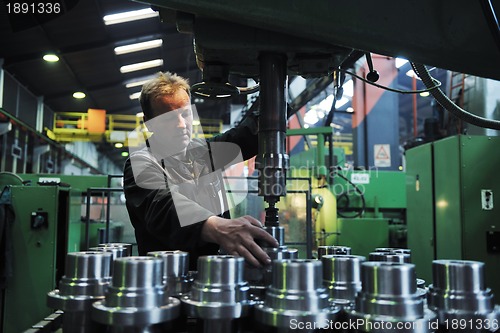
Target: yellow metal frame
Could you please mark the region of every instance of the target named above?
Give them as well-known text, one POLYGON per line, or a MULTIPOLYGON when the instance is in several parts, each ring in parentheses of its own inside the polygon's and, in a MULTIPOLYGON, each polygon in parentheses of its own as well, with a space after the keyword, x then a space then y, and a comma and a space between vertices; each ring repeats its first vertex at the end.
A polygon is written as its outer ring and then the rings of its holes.
MULTIPOLYGON (((47 129, 47 136, 51 139, 59 142, 68 143, 77 141, 90 142, 106 142, 113 143, 120 142, 127 146, 133 146, 137 144, 136 142, 128 142, 128 133, 138 128, 146 132, 148 138, 151 133, 147 129, 143 122, 143 118, 132 115, 120 115, 112 114, 106 115, 106 129, 104 133, 92 133, 87 130, 88 114, 79 112, 56 112, 54 116, 53 126, 52 130, 47 129)), ((193 138, 207 138, 222 132, 222 121, 215 119, 201 119, 200 121, 193 124, 193 138)))

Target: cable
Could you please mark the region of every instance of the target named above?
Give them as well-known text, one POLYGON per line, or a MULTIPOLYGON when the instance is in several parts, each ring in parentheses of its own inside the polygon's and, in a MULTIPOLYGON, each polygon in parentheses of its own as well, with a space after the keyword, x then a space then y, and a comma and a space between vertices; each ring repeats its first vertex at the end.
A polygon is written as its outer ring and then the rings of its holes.
POLYGON ((396 89, 381 85, 370 81, 356 74, 346 70, 342 69, 340 69, 340 70, 365 82, 379 88, 398 93, 405 94, 415 94, 425 92, 431 92, 431 91, 436 89, 441 86, 441 82, 435 79, 434 80, 434 84, 430 87, 425 88, 427 89, 415 90, 404 90, 396 89))
MULTIPOLYGON (((442 106, 451 113, 460 119, 469 123, 476 126, 498 130, 500 130, 500 121, 497 121, 484 118, 471 113, 461 108, 457 105, 445 95, 441 89, 437 89, 433 88, 430 92, 440 105, 442 106)), ((426 87, 433 87, 433 86, 437 80, 431 77, 427 69, 424 65, 415 63, 411 63, 414 70, 419 76, 426 87)))
MULTIPOLYGON (((342 217, 345 218, 351 218, 362 217, 366 209, 366 203, 364 195, 357 185, 350 181, 348 178, 337 172, 336 171, 336 175, 348 182, 349 184, 353 186, 354 190, 354 191, 358 193, 360 197, 362 202, 362 206, 360 210, 355 214, 351 216, 346 216, 337 210, 337 214, 342 217)), ((341 193, 339 196, 339 198, 345 195, 347 199, 346 209, 349 205, 349 201, 348 194, 353 190, 349 190, 349 191, 341 193)))

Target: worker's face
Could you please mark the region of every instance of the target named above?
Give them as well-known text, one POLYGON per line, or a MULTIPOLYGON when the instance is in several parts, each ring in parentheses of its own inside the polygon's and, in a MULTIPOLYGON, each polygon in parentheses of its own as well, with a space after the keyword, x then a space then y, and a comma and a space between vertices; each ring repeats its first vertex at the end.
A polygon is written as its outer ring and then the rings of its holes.
POLYGON ((155 136, 160 136, 164 142, 170 146, 169 150, 172 149, 180 151, 184 150, 188 145, 191 139, 193 116, 189 96, 185 90, 179 90, 174 94, 161 96, 152 101, 151 104, 155 117, 148 122, 152 125, 155 136))

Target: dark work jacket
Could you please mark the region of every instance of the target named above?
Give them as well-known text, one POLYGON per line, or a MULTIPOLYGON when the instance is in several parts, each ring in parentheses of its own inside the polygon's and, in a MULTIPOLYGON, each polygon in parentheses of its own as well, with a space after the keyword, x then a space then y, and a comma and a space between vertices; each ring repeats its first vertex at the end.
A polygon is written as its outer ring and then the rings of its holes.
MULTIPOLYGON (((124 191, 126 199, 126 205, 135 233, 139 255, 145 255, 150 251, 180 250, 189 252, 190 270, 196 270, 196 264, 198 256, 216 254, 219 248, 217 244, 205 242, 201 238, 201 230, 205 220, 214 214, 192 202, 186 202, 192 212, 192 216, 200 220, 196 223, 181 227, 171 191, 165 178, 165 170, 169 170, 169 160, 160 160, 146 150, 140 158, 146 165, 141 173, 134 175, 130 158, 126 161, 124 168, 124 191), (144 184, 144 182, 161 185, 148 188, 136 184, 144 184)), ((257 118, 250 116, 238 126, 210 139, 209 142, 228 142, 236 144, 240 147, 243 159, 246 160, 256 155, 258 149, 257 126, 257 118)), ((172 177, 180 182, 188 182, 211 171, 201 164, 197 166, 195 162, 194 168, 198 171, 185 173, 179 172, 172 173, 167 171, 170 181, 172 177)), ((193 140, 188 147, 188 154, 197 154, 198 147, 206 147, 206 143, 202 143, 201 140, 193 140)), ((178 199, 175 204, 179 204, 178 199)))

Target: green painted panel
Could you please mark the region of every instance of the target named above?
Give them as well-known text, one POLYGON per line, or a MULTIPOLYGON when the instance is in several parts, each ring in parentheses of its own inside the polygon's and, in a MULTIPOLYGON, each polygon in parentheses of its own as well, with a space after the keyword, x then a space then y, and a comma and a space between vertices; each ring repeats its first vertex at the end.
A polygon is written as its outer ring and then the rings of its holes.
POLYGON ((406 182, 407 204, 406 216, 407 226, 407 237, 408 247, 412 252, 412 261, 416 266, 417 276, 428 282, 432 280, 432 270, 431 263, 434 258, 434 228, 433 195, 432 158, 432 144, 426 144, 406 151, 406 182))
MULTIPOLYGON (((352 182, 354 177, 361 181, 357 185, 364 194, 365 197, 366 207, 372 208, 376 207, 384 209, 402 209, 406 208, 407 202, 406 198, 405 177, 405 173, 398 171, 382 171, 376 170, 362 171, 342 170, 338 172, 352 182)), ((345 192, 349 192, 350 196, 349 207, 362 207, 362 202, 359 195, 354 194, 354 187, 341 177, 336 175, 332 191, 337 197, 345 192)))
POLYGON ((500 174, 498 170, 500 163, 500 155, 497 153, 500 147, 500 137, 472 136, 461 136, 461 155, 462 197, 463 209, 462 213, 463 219, 463 259, 470 260, 478 260, 486 263, 486 285, 492 289, 497 296, 497 303, 500 298, 500 257, 500 253, 488 253, 487 248, 486 233, 491 232, 500 232, 500 204, 498 200, 500 196, 500 174), (481 190, 490 190, 493 194, 493 210, 483 209, 481 202, 481 190))
POLYGON ((460 152, 459 148, 460 136, 455 136, 434 142, 434 163, 436 226, 436 242, 437 246, 436 251, 437 259, 462 259, 462 213, 461 208, 463 203, 461 199, 460 168, 460 152))
POLYGON ((338 245, 351 247, 352 254, 364 256, 368 258, 369 253, 378 247, 389 247, 389 221, 386 219, 379 219, 361 218, 351 219, 339 218, 338 223, 340 235, 338 237, 338 245))
POLYGON ((61 229, 57 220, 61 216, 60 209, 64 211, 59 205, 60 190, 53 186, 38 187, 18 186, 12 186, 12 204, 16 215, 12 230, 13 252, 13 277, 7 280, 7 287, 5 291, 4 312, 4 333, 16 333, 26 330, 52 312, 46 305, 46 294, 55 288, 57 277, 56 269, 58 257, 56 256, 57 236, 61 229), (31 217, 33 212, 46 213, 47 227, 42 227, 38 229, 31 229, 31 217))

